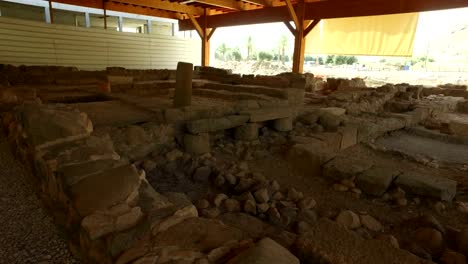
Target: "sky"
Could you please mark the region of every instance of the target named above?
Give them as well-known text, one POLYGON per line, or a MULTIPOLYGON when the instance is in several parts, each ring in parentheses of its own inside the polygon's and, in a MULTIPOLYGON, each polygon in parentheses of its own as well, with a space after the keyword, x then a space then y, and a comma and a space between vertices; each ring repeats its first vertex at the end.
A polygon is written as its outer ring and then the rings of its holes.
MULTIPOLYGON (((438 54, 444 50, 465 49, 468 43, 468 8, 446 10, 420 13, 416 34, 414 46, 414 56, 426 54, 429 45, 429 52, 438 54), (460 30, 463 26, 467 27, 464 31, 460 31, 452 34, 455 30, 460 30)), ((292 52, 293 46, 293 36, 283 23, 271 23, 269 24, 262 24, 221 28, 217 29, 211 40, 211 44, 214 49, 224 42, 229 48, 238 47, 242 50, 246 49, 247 37, 252 36, 253 46, 259 50, 271 50, 277 47, 279 40, 282 35, 287 36, 289 41, 288 49, 292 52)))

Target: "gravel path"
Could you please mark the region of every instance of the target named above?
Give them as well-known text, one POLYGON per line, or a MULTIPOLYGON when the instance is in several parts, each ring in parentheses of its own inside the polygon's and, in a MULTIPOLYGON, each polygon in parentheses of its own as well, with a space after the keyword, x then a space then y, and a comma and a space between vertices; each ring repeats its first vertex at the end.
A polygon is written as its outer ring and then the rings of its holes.
POLYGON ((8 145, 5 141, 4 135, 0 134, 0 264, 6 263, 10 264, 15 263, 58 263, 62 264, 71 263, 78 263, 78 261, 72 257, 68 249, 66 240, 63 234, 55 226, 52 219, 44 210, 41 202, 35 194, 32 183, 29 179, 32 177, 19 161, 15 159, 8 145))

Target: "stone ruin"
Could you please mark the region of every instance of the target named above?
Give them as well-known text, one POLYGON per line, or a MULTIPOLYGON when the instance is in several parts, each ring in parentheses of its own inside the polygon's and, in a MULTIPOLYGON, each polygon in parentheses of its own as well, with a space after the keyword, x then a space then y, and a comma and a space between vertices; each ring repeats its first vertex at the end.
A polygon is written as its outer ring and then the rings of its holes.
POLYGON ((466 86, 445 85, 431 88, 406 84, 366 87, 362 79, 320 79, 311 74, 286 73, 274 76, 236 75, 227 70, 196 66, 192 77, 170 70, 131 70, 111 67, 103 71, 80 71, 71 67, 43 67, 2 65, 0 71, 3 128, 18 157, 29 166, 39 184, 38 193, 58 225, 67 230, 71 251, 86 263, 364 263, 465 263, 468 256, 468 92, 466 86), (180 78, 184 78, 188 90, 180 92, 180 78))

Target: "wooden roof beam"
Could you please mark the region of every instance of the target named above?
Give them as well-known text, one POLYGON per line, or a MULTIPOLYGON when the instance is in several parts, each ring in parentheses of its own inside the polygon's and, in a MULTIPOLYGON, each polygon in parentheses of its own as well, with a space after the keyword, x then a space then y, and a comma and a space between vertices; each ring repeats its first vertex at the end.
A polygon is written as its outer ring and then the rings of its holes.
POLYGON ((242 3, 235 0, 195 0, 195 2, 213 6, 229 9, 234 10, 240 11, 241 10, 247 10, 246 5, 242 3))
POLYGON ((204 12, 203 8, 185 5, 179 4, 179 3, 160 0, 117 0, 112 2, 118 2, 128 4, 136 5, 138 6, 154 8, 163 10, 176 12, 190 14, 200 16, 204 14, 203 12, 204 12))
MULTIPOLYGON (((113 11, 129 13, 143 15, 158 17, 168 18, 173 19, 183 19, 183 16, 181 14, 155 9, 150 8, 146 8, 139 6, 128 5, 120 3, 110 2, 106 2, 105 5, 107 11, 113 11)), ((53 0, 53 2, 80 6, 101 9, 103 8, 101 1, 85 0, 53 0)))
MULTIPOLYGON (((305 20, 351 17, 379 15, 429 11, 455 8, 468 7, 468 0, 422 0, 400 1, 378 0, 349 0, 345 1, 339 0, 324 1, 308 3, 305 4, 305 20)), ((222 27, 244 25, 276 22, 289 21, 291 20, 287 7, 282 6, 278 7, 268 7, 260 9, 209 16, 208 17, 208 27, 222 27)), ((193 28, 190 21, 182 20, 178 22, 180 30, 192 30, 193 28)))

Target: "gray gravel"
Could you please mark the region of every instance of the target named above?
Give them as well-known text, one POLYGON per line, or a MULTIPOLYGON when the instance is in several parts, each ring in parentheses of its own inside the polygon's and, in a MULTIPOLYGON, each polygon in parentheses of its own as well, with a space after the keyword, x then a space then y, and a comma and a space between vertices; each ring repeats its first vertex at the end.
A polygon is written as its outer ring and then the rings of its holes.
POLYGON ((36 195, 33 186, 32 176, 14 156, 5 140, 5 136, 0 133, 0 263, 59 263, 63 264, 68 263, 78 263, 78 261, 70 254, 64 234, 60 232, 54 224, 52 219, 43 208, 41 202, 36 195))

